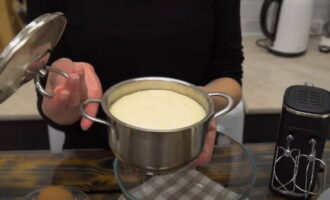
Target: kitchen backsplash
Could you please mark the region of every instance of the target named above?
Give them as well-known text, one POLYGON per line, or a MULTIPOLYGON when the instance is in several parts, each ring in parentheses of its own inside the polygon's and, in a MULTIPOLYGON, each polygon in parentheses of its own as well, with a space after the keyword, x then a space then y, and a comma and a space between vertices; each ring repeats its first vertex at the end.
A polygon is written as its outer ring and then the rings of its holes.
MULTIPOLYGON (((262 4, 264 0, 241 0, 241 17, 242 31, 243 35, 261 35, 260 24, 259 26, 260 20, 260 12, 262 4)), ((314 0, 315 2, 314 9, 314 13, 313 20, 311 28, 311 34, 320 34, 322 30, 323 23, 324 23, 326 19, 330 19, 330 0, 314 0)))

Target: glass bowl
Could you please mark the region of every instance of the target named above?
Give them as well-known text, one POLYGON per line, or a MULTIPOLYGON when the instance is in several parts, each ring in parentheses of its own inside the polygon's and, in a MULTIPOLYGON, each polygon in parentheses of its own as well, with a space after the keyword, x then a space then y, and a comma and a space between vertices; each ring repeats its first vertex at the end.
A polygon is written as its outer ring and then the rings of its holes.
POLYGON ((154 200, 161 199, 210 199, 239 200, 248 199, 250 192, 254 185, 256 174, 256 168, 254 159, 248 150, 242 145, 230 137, 222 133, 218 133, 220 143, 215 147, 211 162, 205 165, 201 165, 194 169, 183 169, 171 174, 163 175, 156 175, 148 174, 132 168, 124 163, 116 159, 113 164, 114 174, 118 185, 122 191, 122 195, 119 200, 129 199, 132 200, 142 199, 146 200, 150 199, 154 200))
MULTIPOLYGON (((70 192, 71 192, 74 198, 74 200, 90 200, 90 199, 86 194, 79 190, 75 188, 66 186, 59 186, 61 187, 68 190, 70 192)), ((45 188, 42 188, 35 190, 28 194, 24 197, 24 200, 37 200, 38 197, 40 193, 43 189, 47 188, 48 187, 43 187, 45 188)))

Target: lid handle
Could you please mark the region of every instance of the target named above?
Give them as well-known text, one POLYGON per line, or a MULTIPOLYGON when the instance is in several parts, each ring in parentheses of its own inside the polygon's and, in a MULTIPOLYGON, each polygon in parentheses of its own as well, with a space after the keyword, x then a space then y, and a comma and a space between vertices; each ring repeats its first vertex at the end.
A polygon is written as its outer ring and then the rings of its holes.
POLYGON ((34 80, 35 86, 38 92, 43 96, 50 98, 52 98, 54 94, 47 92, 42 86, 40 82, 40 77, 43 78, 47 75, 48 72, 52 72, 60 75, 66 78, 68 78, 68 74, 60 69, 55 67, 47 66, 46 65, 45 69, 41 69, 36 73, 34 75, 34 80))

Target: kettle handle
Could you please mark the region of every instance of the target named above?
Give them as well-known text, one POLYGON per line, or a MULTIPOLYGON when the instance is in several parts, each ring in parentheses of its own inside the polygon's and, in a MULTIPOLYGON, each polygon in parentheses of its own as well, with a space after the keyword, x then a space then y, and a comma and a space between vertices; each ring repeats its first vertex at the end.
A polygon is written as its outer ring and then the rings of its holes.
POLYGON ((266 37, 272 41, 276 40, 275 39, 276 29, 278 23, 280 8, 281 6, 281 2, 278 0, 265 0, 262 6, 260 16, 260 23, 261 29, 263 33, 266 37), (275 27, 274 32, 271 32, 267 27, 267 17, 268 11, 272 3, 276 3, 276 1, 279 5, 279 8, 278 8, 276 16, 275 27))

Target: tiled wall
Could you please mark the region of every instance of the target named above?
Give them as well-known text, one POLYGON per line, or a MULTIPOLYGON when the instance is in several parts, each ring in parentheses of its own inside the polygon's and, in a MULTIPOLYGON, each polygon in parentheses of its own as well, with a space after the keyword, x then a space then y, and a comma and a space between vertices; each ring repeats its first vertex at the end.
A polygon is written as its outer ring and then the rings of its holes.
MULTIPOLYGON (((261 7, 264 0, 241 0, 241 17, 242 31, 243 35, 260 35, 262 34, 260 29, 259 20, 261 7)), ((330 19, 330 0, 314 0, 314 12, 313 21, 311 29, 311 33, 314 34, 320 34, 321 31, 321 27, 325 20, 326 19, 330 19)))

